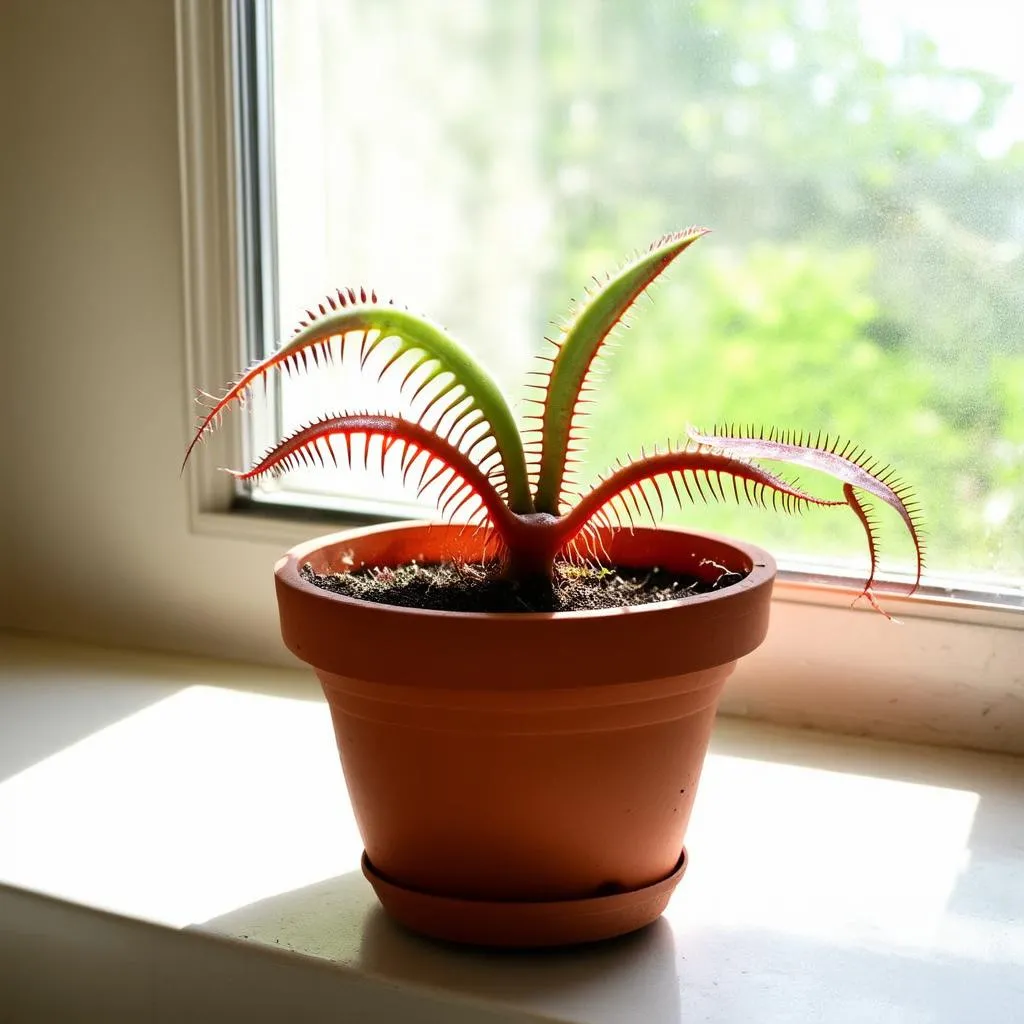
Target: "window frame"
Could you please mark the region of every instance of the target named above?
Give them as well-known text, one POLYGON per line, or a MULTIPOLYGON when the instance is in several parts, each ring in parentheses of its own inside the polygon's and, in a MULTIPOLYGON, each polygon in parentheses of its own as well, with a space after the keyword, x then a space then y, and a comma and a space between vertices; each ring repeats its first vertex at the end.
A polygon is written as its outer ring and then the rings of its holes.
MULTIPOLYGON (((979 594, 954 595, 936 586, 912 598, 883 592, 882 603, 903 625, 894 625, 861 603, 850 608, 856 591, 841 580, 785 570, 779 573, 773 599, 773 624, 764 647, 743 661, 723 699, 722 711, 784 723, 907 740, 1024 753, 1024 613, 1011 598, 1003 603, 981 600, 979 594)), ((273 212, 259 193, 259 178, 240 171, 247 153, 265 161, 254 141, 250 118, 239 93, 235 63, 244 42, 257 32, 263 0, 176 0, 185 294, 185 355, 190 423, 194 417, 191 397, 197 388, 228 379, 238 370, 240 352, 254 352, 254 323, 276 323, 273 297, 250 288, 254 255, 272 250, 273 212), (246 192, 259 198, 260 217, 246 216, 246 192)), ((247 499, 217 466, 235 465, 251 442, 245 416, 229 416, 187 470, 189 529, 196 535, 278 545, 283 550, 308 538, 318 523, 324 533, 393 518, 371 513, 348 513, 247 499)), ((250 65, 241 70, 251 78, 260 72, 250 65)))

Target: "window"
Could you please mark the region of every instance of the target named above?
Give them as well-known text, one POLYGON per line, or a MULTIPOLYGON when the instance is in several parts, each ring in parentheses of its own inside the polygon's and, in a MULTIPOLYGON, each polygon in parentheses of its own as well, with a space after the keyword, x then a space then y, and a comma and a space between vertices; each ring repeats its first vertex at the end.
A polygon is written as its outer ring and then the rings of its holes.
MULTIPOLYGON (((903 629, 852 601, 848 576, 865 566, 856 525, 828 515, 791 522, 750 509, 682 510, 676 520, 740 533, 783 555, 769 639, 736 673, 723 701, 724 711, 830 729, 1017 752, 1024 738, 1022 572, 1021 283, 1021 89, 1017 68, 1000 47, 1016 37, 1002 4, 984 5, 985 40, 950 6, 900 3, 887 15, 875 4, 574 3, 292 2, 177 0, 189 384, 208 387, 237 371, 244 338, 254 356, 293 326, 293 312, 338 283, 366 281, 429 314, 471 343, 514 392, 546 323, 586 281, 668 226, 699 219, 717 230, 681 260, 610 360, 605 415, 595 419, 592 467, 688 423, 741 419, 843 431, 896 463, 921 491, 931 528, 930 586, 913 601, 885 598, 903 629), (679 53, 688 54, 688 104, 669 94, 679 53), (502 313, 492 329, 481 327, 480 307, 497 304, 502 313), (871 137, 876 108, 888 135, 871 137), (340 75, 348 95, 327 87, 340 75)), ((190 522, 201 551, 229 549, 232 572, 322 530, 306 520, 421 513, 395 492, 355 491, 352 479, 289 476, 281 488, 239 497, 216 466, 237 465, 310 409, 282 403, 273 392, 260 417, 229 416, 189 472, 190 522)), ((253 648, 276 630, 269 605, 256 621, 222 603, 212 610, 253 648)), ((335 383, 317 378, 305 401, 345 402, 335 383)), ((905 550, 897 538, 887 565, 898 579, 905 550)))
MULTIPOLYGON (((916 489, 928 519, 930 583, 1021 604, 1024 587, 1024 78, 1014 51, 1018 14, 998 0, 967 8, 905 0, 882 7, 854 0, 581 2, 569 5, 493 0, 279 0, 254 6, 242 35, 248 116, 251 336, 260 355, 291 330, 299 312, 337 285, 365 283, 440 321, 473 347, 513 396, 550 328, 587 281, 662 232, 700 221, 715 230, 659 284, 611 359, 581 479, 587 480, 642 444, 680 436, 687 423, 742 422, 842 434, 896 465, 916 489)), ((674 509, 667 519, 746 536, 773 549, 789 568, 857 576, 864 570, 863 536, 853 517, 821 511, 794 520, 745 508, 674 509)), ((301 471, 251 493, 254 499, 396 514, 421 514, 395 479, 301 471)), ((352 381, 340 370, 274 391, 250 438, 252 451, 311 415, 345 406, 352 381)), ((882 547, 893 579, 906 574, 911 550, 893 522, 882 547)))

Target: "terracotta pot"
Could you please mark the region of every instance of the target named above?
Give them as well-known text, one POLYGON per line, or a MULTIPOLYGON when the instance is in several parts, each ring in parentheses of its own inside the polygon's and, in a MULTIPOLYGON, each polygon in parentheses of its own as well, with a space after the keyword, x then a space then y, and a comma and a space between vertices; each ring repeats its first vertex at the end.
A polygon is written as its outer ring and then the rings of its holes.
MULTIPOLYGON (((559 942, 603 937, 642 926, 659 915, 671 891, 652 903, 651 887, 682 874, 683 842, 722 686, 739 658, 758 647, 766 634, 775 564, 766 552, 748 544, 667 528, 618 531, 606 543, 615 564, 706 574, 705 560, 750 573, 741 583, 720 591, 664 603, 616 610, 545 614, 491 614, 427 611, 367 603, 323 591, 300 578, 299 568, 309 562, 317 572, 478 556, 481 544, 455 526, 408 524, 324 536, 294 549, 277 564, 276 581, 283 637, 289 649, 315 669, 329 703, 344 772, 368 859, 367 872, 388 908, 420 931, 458 940, 502 944, 501 927, 479 934, 455 921, 470 904, 563 904, 567 911, 636 893, 650 904, 646 916, 630 910, 617 925, 604 914, 601 927, 558 930, 559 942), (418 912, 404 912, 394 904, 395 891, 426 901, 418 912)), ((531 937, 521 930, 507 940, 516 945, 544 944, 546 931, 531 937)))

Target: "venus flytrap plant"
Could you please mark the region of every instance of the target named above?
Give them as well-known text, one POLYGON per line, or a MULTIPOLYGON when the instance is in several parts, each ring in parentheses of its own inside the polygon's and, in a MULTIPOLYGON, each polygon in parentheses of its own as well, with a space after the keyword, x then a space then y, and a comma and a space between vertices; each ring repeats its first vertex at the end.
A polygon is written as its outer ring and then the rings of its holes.
POLYGON ((240 479, 253 480, 304 465, 368 461, 372 445, 383 473, 388 457, 398 460, 403 480, 422 494, 436 484, 441 515, 487 529, 508 577, 525 585, 552 586, 557 559, 603 559, 605 532, 634 526, 638 519, 659 520, 669 495, 678 502, 742 500, 792 513, 811 507, 849 507, 865 530, 870 564, 861 594, 878 609, 873 593, 878 563, 878 537, 871 497, 890 505, 901 518, 914 545, 917 589, 924 560, 919 511, 909 488, 857 446, 831 438, 784 431, 729 427, 705 433, 690 427, 685 440, 616 467, 580 496, 573 473, 594 383, 594 371, 614 331, 639 298, 681 253, 707 232, 694 228, 663 237, 591 290, 545 356, 533 417, 524 438, 500 389, 482 367, 440 328, 364 289, 340 290, 319 305, 275 353, 251 367, 206 410, 184 459, 227 410, 276 369, 289 373, 336 361, 356 344, 362 369, 379 350, 377 378, 396 378, 413 413, 404 416, 381 411, 342 411, 324 416, 284 438, 246 471, 234 472, 240 479), (818 497, 760 465, 762 461, 787 463, 824 471, 842 484, 842 498, 818 497))

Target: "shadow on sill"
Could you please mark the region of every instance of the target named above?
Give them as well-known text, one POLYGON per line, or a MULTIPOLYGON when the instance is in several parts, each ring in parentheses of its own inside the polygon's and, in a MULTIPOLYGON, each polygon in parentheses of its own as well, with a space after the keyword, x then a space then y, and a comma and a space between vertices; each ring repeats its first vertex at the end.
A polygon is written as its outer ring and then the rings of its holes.
POLYGON ((682 1022, 676 950, 672 927, 663 918, 639 932, 600 944, 543 951, 482 950, 423 938, 396 924, 384 914, 360 872, 351 872, 257 902, 206 922, 197 928, 328 961, 395 984, 446 992, 459 998, 502 1003, 509 1007, 573 1019, 620 1021, 633 1020, 642 993, 642 1016, 659 1024, 682 1022))

